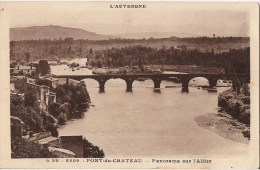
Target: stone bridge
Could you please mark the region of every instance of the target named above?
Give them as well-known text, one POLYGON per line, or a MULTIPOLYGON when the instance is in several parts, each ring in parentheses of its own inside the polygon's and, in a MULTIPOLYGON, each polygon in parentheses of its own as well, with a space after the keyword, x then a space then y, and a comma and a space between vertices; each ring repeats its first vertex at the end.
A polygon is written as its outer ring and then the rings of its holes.
POLYGON ((110 79, 121 79, 125 81, 126 83, 126 92, 132 92, 132 85, 134 81, 140 78, 151 79, 153 82, 155 91, 160 88, 161 81, 166 80, 168 80, 172 78, 177 78, 182 85, 182 91, 184 92, 188 92, 189 81, 194 78, 198 77, 202 77, 206 78, 209 82, 209 87, 211 88, 215 87, 218 80, 219 79, 233 80, 231 81, 234 82, 241 81, 246 82, 250 82, 250 76, 247 74, 182 74, 178 73, 180 74, 121 74, 113 75, 115 74, 107 75, 76 75, 53 75, 53 77, 60 78, 66 78, 66 82, 68 83, 70 78, 79 81, 83 80, 84 79, 93 79, 99 82, 99 92, 105 92, 105 83, 110 79))

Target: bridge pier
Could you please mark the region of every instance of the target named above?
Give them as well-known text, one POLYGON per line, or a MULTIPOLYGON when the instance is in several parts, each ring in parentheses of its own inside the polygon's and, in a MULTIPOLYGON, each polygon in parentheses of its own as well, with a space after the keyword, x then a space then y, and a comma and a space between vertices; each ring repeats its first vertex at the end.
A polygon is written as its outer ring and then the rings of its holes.
POLYGON ((69 78, 66 78, 66 83, 68 86, 69 82, 69 78))
POLYGON ((160 87, 160 86, 162 79, 158 77, 153 79, 152 78, 154 85, 154 92, 160 93, 161 92, 160 87))
POLYGON ((99 84, 99 93, 104 93, 105 91, 105 84, 107 80, 103 79, 99 79, 101 80, 98 80, 99 84))
POLYGON ((126 90, 126 92, 132 92, 132 86, 134 79, 125 79, 127 87, 126 90))
POLYGON ((189 81, 187 82, 182 82, 182 92, 189 92, 189 86, 188 88, 189 81))
POLYGON ((189 91, 189 84, 190 80, 194 77, 187 76, 189 77, 183 77, 181 78, 182 86, 182 92, 188 93, 189 91))
POLYGON ((217 81, 219 79, 215 78, 208 78, 209 84, 209 88, 211 88, 216 87, 217 81))
POLYGON ((154 84, 154 88, 160 88, 160 85, 162 80, 159 78, 156 78, 152 79, 154 84))

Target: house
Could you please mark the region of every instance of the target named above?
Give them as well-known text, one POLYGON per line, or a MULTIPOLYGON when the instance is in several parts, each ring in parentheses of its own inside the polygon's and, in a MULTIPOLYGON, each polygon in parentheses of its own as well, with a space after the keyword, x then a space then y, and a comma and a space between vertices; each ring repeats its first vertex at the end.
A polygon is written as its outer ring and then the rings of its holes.
POLYGON ((48 64, 51 65, 58 65, 58 60, 52 59, 48 59, 48 64))
POLYGON ((50 92, 50 87, 43 85, 39 85, 28 83, 27 82, 26 91, 25 89, 25 94, 28 93, 32 93, 36 94, 37 100, 39 104, 41 113, 46 112, 49 110, 49 105, 56 102, 56 93, 50 92))
POLYGON ((36 71, 36 68, 32 66, 19 65, 19 66, 14 67, 16 68, 11 68, 10 71, 11 74, 18 74, 22 75, 20 74, 27 75, 31 75, 33 74, 31 73, 36 71))
POLYGON ((16 78, 16 80, 14 80, 14 88, 20 91, 20 92, 24 92, 26 87, 27 83, 34 84, 36 83, 36 80, 34 79, 29 78, 25 77, 21 77, 23 78, 16 78))
POLYGON ((44 79, 47 80, 49 86, 55 88, 60 84, 58 84, 59 80, 59 79, 54 78, 50 77, 44 79))
MULTIPOLYGON (((37 85, 35 79, 33 79, 26 77, 22 77, 24 78, 17 78, 14 82, 14 88, 16 89, 12 89, 12 91, 16 91, 18 95, 18 91, 20 93, 24 93, 25 95, 29 93, 31 93, 35 94, 40 107, 41 113, 44 111, 48 111, 49 107, 49 105, 56 102, 56 93, 51 92, 49 87, 45 85, 37 85)), ((58 81, 54 80, 56 81, 50 81, 51 84, 52 82, 54 86, 56 86, 56 82, 58 81)), ((15 94, 10 94, 13 95, 15 94)))

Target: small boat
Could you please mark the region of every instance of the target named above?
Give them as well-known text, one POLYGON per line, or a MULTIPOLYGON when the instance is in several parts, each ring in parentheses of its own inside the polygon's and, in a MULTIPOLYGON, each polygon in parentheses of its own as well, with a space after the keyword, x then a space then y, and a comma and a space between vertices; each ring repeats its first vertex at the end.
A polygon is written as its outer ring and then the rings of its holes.
POLYGON ((172 88, 177 87, 173 85, 169 85, 171 86, 165 86, 165 88, 172 88))
POLYGON ((208 90, 207 88, 208 92, 212 92, 213 93, 217 92, 217 89, 215 88, 208 88, 208 90))
POLYGON ((137 81, 145 81, 145 78, 138 78, 137 81))
POLYGON ((208 90, 210 88, 207 86, 202 86, 202 88, 201 86, 202 90, 208 90))

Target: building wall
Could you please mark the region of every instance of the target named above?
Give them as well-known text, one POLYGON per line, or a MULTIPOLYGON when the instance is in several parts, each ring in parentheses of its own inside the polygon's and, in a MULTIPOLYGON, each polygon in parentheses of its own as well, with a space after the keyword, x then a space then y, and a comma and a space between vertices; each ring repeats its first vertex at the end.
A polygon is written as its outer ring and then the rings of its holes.
POLYGON ((14 85, 15 89, 20 90, 22 92, 24 92, 26 90, 28 82, 30 84, 34 84, 36 83, 35 79, 28 78, 24 77, 25 78, 18 78, 18 79, 14 81, 14 85))
POLYGON ((51 92, 49 87, 44 85, 41 86, 29 83, 27 83, 27 88, 25 92, 26 93, 32 92, 36 94, 40 109, 41 113, 46 112, 48 112, 49 108, 49 105, 55 102, 56 102, 56 94, 51 92))
POLYGON ((34 79, 23 77, 25 78, 21 78, 14 81, 14 84, 15 90, 12 90, 16 92, 17 93, 10 93, 10 95, 16 95, 20 93, 25 94, 27 94, 32 93, 36 95, 37 100, 37 104, 39 105, 41 114, 45 112, 47 113, 49 111, 49 107, 51 104, 56 102, 56 93, 50 92, 50 87, 43 85, 36 85, 36 80, 34 79))

